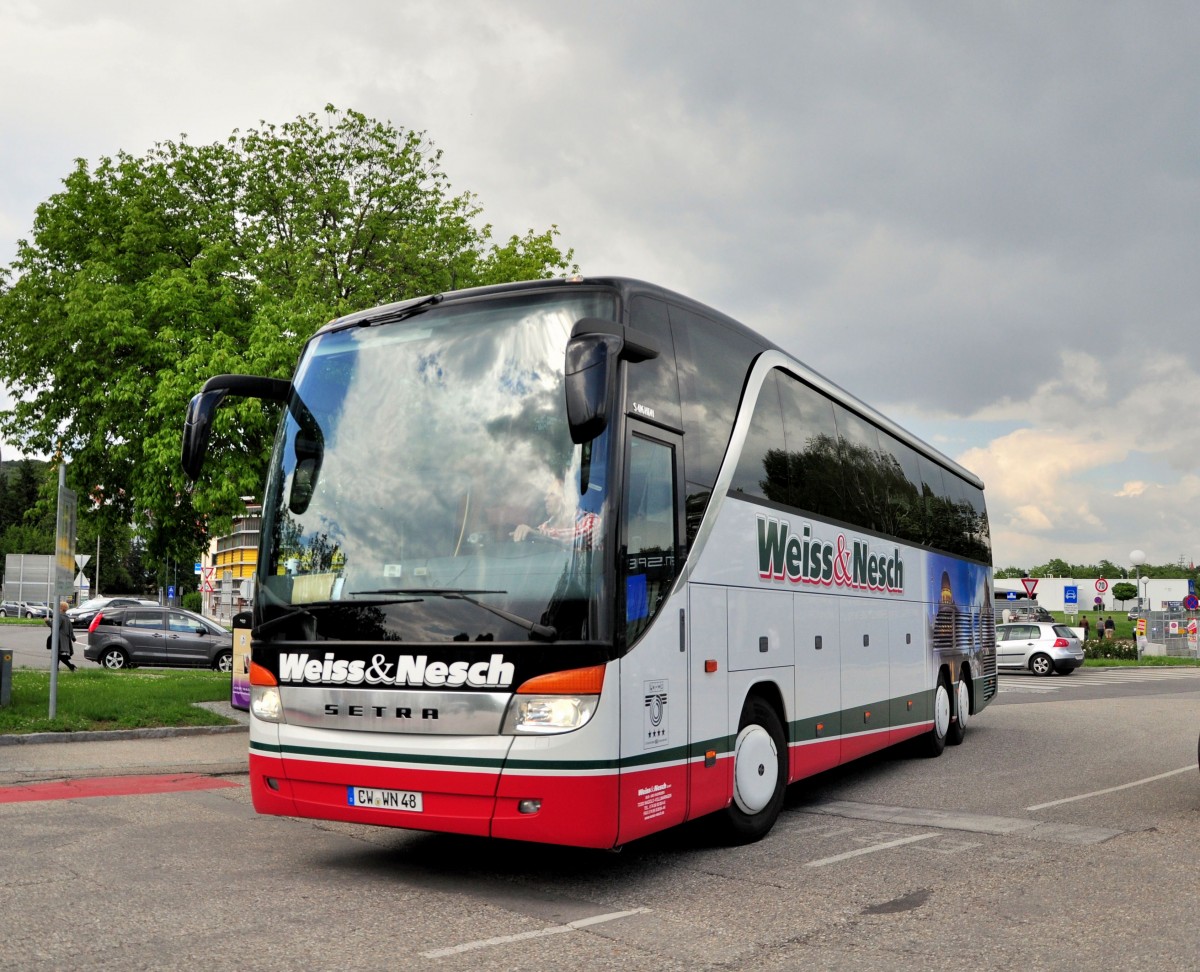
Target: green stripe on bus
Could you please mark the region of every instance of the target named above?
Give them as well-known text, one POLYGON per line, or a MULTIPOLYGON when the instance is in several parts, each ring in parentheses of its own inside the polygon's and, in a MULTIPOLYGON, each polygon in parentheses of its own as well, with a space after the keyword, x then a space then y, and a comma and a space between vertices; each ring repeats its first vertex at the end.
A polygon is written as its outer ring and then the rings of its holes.
MULTIPOLYGON (((733 751, 736 741, 736 734, 713 737, 681 746, 615 759, 585 760, 555 760, 520 758, 499 758, 380 752, 292 745, 277 745, 251 741, 251 750, 273 755, 311 756, 328 759, 357 759, 381 762, 496 770, 543 770, 573 772, 643 769, 698 759, 710 752, 722 757, 733 751)), ((817 741, 827 741, 888 728, 900 728, 931 720, 933 690, 922 691, 793 721, 788 726, 789 742, 793 744, 817 741)))

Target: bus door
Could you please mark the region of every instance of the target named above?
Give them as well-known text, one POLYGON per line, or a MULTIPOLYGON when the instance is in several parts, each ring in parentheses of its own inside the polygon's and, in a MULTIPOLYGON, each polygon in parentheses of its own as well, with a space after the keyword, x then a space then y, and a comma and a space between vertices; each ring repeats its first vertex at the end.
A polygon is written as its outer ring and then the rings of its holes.
POLYGON ((688 696, 686 643, 683 634, 685 598, 671 593, 679 568, 683 505, 679 437, 631 419, 627 425, 618 563, 618 623, 622 626, 627 650, 621 661, 621 771, 619 844, 684 821, 687 811, 688 696))

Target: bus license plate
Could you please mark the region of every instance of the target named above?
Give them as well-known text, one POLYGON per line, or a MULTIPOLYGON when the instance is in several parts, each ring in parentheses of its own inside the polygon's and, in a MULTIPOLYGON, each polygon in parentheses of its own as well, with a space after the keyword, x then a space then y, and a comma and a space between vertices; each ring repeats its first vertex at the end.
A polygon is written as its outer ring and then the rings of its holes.
POLYGON ((416 812, 422 812, 422 796, 421 792, 388 790, 348 786, 348 805, 353 806, 416 812))

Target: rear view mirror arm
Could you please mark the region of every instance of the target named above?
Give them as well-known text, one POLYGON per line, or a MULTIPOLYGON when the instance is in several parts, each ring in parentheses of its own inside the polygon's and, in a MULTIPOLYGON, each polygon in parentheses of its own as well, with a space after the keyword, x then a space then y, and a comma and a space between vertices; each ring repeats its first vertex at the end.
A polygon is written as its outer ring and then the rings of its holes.
POLYGON ((227 395, 257 398, 267 401, 286 402, 291 388, 291 381, 248 375, 220 375, 209 379, 189 403, 186 414, 182 442, 181 464, 186 475, 193 481, 197 479, 205 456, 216 411, 227 395))

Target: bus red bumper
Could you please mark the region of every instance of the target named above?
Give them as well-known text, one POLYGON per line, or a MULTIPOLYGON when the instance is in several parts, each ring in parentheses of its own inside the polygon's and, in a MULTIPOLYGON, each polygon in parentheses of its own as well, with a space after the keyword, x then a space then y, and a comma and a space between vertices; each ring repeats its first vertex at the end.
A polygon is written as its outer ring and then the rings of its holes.
POLYGON ((250 787, 254 807, 260 813, 334 820, 420 830, 598 848, 611 848, 616 841, 618 778, 615 773, 600 775, 529 775, 516 772, 464 771, 325 762, 312 759, 295 759, 252 751, 250 758, 250 787), (421 811, 381 809, 352 805, 348 792, 355 787, 421 793, 421 811))

